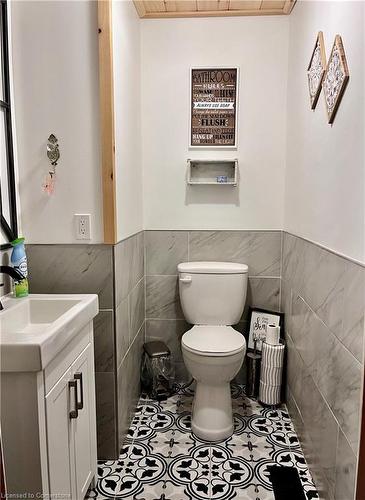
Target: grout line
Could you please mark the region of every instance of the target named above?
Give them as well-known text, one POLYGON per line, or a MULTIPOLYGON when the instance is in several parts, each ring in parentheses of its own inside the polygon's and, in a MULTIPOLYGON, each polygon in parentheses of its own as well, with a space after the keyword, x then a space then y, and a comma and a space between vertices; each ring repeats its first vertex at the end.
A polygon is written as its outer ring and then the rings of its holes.
POLYGON ((121 366, 129 353, 132 347, 140 333, 144 325, 144 320, 137 332, 130 344, 119 365, 117 368, 117 372, 121 367, 121 366))

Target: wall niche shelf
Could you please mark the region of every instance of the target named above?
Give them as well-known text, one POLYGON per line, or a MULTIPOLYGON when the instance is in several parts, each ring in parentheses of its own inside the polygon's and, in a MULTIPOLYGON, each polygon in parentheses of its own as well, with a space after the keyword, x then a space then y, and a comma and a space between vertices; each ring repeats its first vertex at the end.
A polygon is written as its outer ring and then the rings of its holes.
POLYGON ((188 185, 224 185, 237 186, 238 180, 238 159, 228 160, 197 160, 187 159, 187 181, 188 185))

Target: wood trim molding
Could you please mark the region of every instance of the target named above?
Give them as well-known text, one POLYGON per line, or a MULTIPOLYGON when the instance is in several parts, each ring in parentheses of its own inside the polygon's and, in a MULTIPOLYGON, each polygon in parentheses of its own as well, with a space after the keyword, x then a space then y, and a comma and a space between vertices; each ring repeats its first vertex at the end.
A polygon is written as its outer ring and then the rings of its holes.
POLYGON ((287 15, 288 13, 289 15, 294 6, 296 2, 296 0, 292 1, 293 0, 286 0, 283 10, 283 13, 287 15))
MULTIPOLYGON (((230 1, 215 0, 211 1, 201 0, 179 0, 175 1, 171 0, 158 1, 150 0, 133 0, 137 12, 140 18, 146 19, 165 18, 213 17, 240 16, 256 16, 279 15, 289 15, 294 7, 296 0, 284 0, 281 2, 276 2, 269 0, 263 0, 247 1, 248 8, 233 8, 230 1)), ((243 4, 246 2, 242 1, 235 4, 243 4)))
POLYGON ((113 244, 117 242, 116 207, 115 164, 115 139, 114 116, 114 97, 113 74, 113 50, 112 27, 112 0, 98 0, 99 53, 99 79, 100 101, 101 125, 101 147, 103 210, 104 236, 104 243, 113 244))
POLYGON ((134 4, 136 9, 139 16, 139 17, 143 18, 145 16, 146 12, 146 10, 142 1, 140 1, 134 0, 134 4))

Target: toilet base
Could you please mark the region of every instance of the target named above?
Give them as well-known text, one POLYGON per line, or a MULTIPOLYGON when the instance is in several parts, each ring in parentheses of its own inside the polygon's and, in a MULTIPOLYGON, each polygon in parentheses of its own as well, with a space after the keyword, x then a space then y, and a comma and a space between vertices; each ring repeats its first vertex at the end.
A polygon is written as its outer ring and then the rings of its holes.
POLYGON ((230 383, 223 383, 217 386, 213 386, 201 382, 197 382, 192 411, 192 432, 199 438, 211 442, 220 441, 226 439, 232 435, 234 430, 233 419, 230 383))

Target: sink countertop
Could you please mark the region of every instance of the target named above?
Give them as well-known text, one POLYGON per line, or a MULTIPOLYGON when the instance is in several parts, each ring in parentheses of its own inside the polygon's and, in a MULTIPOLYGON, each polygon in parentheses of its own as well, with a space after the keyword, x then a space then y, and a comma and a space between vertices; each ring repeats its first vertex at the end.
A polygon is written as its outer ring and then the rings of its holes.
POLYGON ((31 294, 25 298, 17 298, 10 296, 1 298, 4 309, 0 313, 0 336, 1 372, 23 372, 43 370, 86 324, 90 322, 98 314, 98 296, 93 294, 31 294))

